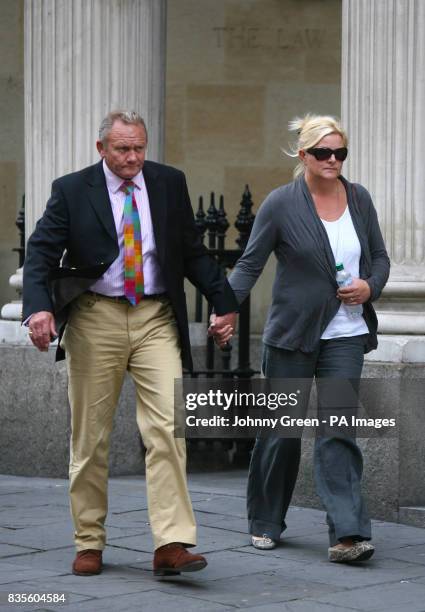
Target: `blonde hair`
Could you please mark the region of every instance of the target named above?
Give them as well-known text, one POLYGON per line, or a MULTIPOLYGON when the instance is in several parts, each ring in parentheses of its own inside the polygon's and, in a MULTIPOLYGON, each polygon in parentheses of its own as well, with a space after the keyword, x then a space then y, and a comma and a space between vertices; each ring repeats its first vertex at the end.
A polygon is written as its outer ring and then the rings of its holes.
MULTIPOLYGON (((335 133, 339 134, 342 138, 344 147, 348 146, 348 138, 341 126, 339 120, 332 116, 327 116, 307 114, 301 118, 297 117, 289 122, 288 127, 290 131, 295 131, 298 135, 297 141, 290 147, 290 151, 285 151, 286 154, 292 157, 298 157, 300 150, 306 150, 316 145, 321 139, 330 134, 335 133)), ((301 160, 294 169, 294 178, 296 178, 304 173, 304 165, 301 160)))

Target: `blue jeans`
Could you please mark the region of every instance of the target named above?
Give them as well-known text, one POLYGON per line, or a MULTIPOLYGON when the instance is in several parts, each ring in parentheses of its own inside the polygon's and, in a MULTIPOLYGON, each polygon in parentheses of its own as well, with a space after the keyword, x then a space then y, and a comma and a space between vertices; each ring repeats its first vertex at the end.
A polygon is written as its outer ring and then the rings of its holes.
MULTIPOLYGON (((331 547, 344 537, 352 537, 359 540, 371 539, 371 524, 361 494, 361 482, 363 463, 361 452, 354 439, 344 436, 316 437, 314 453, 314 469, 316 489, 326 510, 331 547)), ((249 470, 247 499, 249 530, 252 535, 268 535, 275 540, 279 540, 281 532, 286 528, 285 518, 297 479, 301 453, 301 438, 258 437, 254 446, 249 470)), ((338 378, 359 381, 363 365, 365 336, 354 336, 321 341, 313 353, 286 350, 264 345, 263 372, 267 378, 338 378)), ((318 385, 319 407, 321 402, 321 389, 318 385)), ((327 393, 324 386, 322 393, 327 393)))

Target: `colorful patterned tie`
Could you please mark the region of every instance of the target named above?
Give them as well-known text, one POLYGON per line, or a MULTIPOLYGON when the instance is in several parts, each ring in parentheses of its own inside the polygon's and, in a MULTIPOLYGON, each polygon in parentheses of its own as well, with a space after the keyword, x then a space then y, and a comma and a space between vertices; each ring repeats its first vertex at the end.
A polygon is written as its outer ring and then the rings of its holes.
POLYGON ((126 194, 124 206, 124 294, 133 306, 138 304, 143 296, 144 286, 143 269, 142 246, 140 221, 134 192, 135 188, 135 184, 131 181, 126 181, 121 185, 121 189, 126 194))

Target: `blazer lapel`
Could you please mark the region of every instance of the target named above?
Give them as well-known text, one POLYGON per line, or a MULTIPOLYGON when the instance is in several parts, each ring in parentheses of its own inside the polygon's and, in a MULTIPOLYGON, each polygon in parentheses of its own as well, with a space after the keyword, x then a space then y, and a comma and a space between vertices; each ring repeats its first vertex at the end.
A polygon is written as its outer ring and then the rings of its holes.
POLYGON ((143 167, 143 174, 147 190, 154 234, 157 252, 160 263, 165 264, 166 233, 167 209, 166 193, 165 182, 160 180, 158 169, 153 166, 147 161, 143 167))
POLYGON ((99 163, 92 167, 92 172, 90 172, 87 178, 89 200, 97 215, 101 223, 109 234, 117 243, 118 241, 115 224, 103 169, 102 160, 99 163))

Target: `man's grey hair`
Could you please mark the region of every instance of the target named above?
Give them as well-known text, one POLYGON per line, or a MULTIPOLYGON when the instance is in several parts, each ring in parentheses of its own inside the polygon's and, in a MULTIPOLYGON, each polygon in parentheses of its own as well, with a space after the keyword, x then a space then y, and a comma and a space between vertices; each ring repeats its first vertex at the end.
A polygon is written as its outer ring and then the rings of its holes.
POLYGON ((142 125, 145 131, 147 139, 147 128, 144 120, 136 111, 128 110, 115 110, 108 113, 101 123, 99 130, 99 139, 104 145, 115 121, 119 120, 126 124, 135 125, 142 125))

